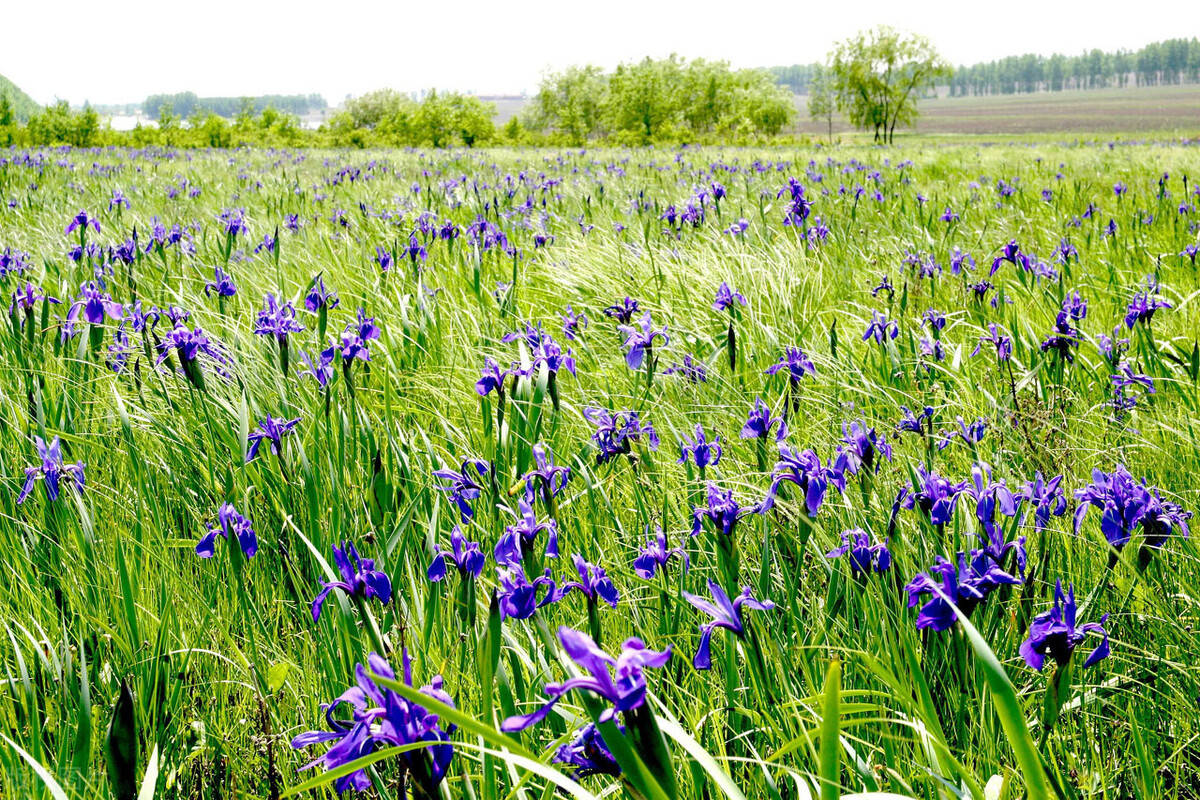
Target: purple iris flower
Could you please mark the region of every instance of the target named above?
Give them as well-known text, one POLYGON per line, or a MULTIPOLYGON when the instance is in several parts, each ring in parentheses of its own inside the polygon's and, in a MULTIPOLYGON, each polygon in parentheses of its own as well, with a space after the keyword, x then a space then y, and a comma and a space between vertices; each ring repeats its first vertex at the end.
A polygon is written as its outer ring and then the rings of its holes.
POLYGON ((204 289, 206 296, 210 296, 215 293, 218 297, 231 297, 237 294, 237 288, 231 276, 223 270, 219 265, 214 268, 214 280, 207 282, 204 289))
POLYGON ((1024 272, 1030 270, 1030 262, 1028 256, 1022 252, 1020 246, 1015 240, 1011 240, 1003 249, 1002 254, 994 259, 989 275, 989 277, 995 275, 996 273, 1004 263, 1010 263, 1021 268, 1024 272))
POLYGON ((959 552, 957 565, 939 556, 928 572, 918 574, 905 588, 908 594, 908 607, 917 607, 923 594, 932 594, 931 598, 920 609, 916 623, 918 629, 931 628, 936 631, 946 631, 958 620, 953 610, 955 606, 968 617, 990 592, 1002 585, 1019 585, 1021 580, 1005 572, 983 550, 975 550, 969 555, 959 552))
POLYGON ((843 531, 841 544, 826 554, 827 558, 837 558, 848 555, 853 576, 858 577, 874 571, 881 573, 889 569, 892 559, 886 541, 872 544, 870 534, 860 529, 843 531))
POLYGON ((327 387, 334 374, 332 363, 336 354, 336 347, 331 347, 319 352, 315 363, 307 352, 302 351, 298 354, 303 362, 303 369, 298 371, 298 377, 310 376, 322 387, 327 387))
POLYGON ((1005 362, 1012 356, 1012 339, 1008 336, 1001 333, 999 328, 994 322, 988 324, 989 333, 979 337, 976 347, 971 354, 972 358, 978 354, 985 343, 995 345, 998 361, 1005 362))
MULTIPOLYGON (((621 770, 594 722, 588 723, 576 731, 572 740, 560 746, 552 759, 553 763, 565 764, 575 768, 571 775, 575 780, 592 775, 620 776, 621 770)), ((618 729, 624 736, 624 727, 618 723, 618 729)))
POLYGON ((447 557, 457 568, 462 580, 480 578, 485 562, 485 557, 478 542, 473 542, 466 539, 459 526, 455 525, 451 532, 451 551, 439 549, 427 570, 427 578, 432 582, 441 582, 447 574, 447 557))
POLYGON ((1103 615, 1098 623, 1087 623, 1076 626, 1076 604, 1072 585, 1069 586, 1067 594, 1063 593, 1060 579, 1056 583, 1054 605, 1051 609, 1036 616, 1031 623, 1028 637, 1020 647, 1020 652, 1031 669, 1042 671, 1047 655, 1060 667, 1068 665, 1074 650, 1085 640, 1088 633, 1097 633, 1103 637, 1101 642, 1084 661, 1083 668, 1093 666, 1110 654, 1108 635, 1104 627, 1109 615, 1103 615))
POLYGON ((638 301, 627 296, 619 303, 610 306, 604 309, 603 313, 607 316, 616 320, 623 325, 629 325, 632 321, 634 315, 640 311, 638 301))
POLYGON ((804 497, 804 506, 809 516, 816 516, 824 500, 829 484, 832 483, 840 489, 845 485, 844 475, 845 459, 829 467, 822 466, 820 459, 813 450, 795 451, 785 445, 780 445, 778 459, 772 472, 772 480, 764 500, 754 509, 760 513, 770 510, 775 505, 780 487, 785 483, 793 483, 804 497))
POLYGON ((897 431, 914 433, 923 436, 931 432, 934 409, 930 406, 924 407, 920 413, 913 412, 906 406, 901 406, 902 417, 897 424, 897 431))
POLYGON ((682 362, 674 362, 667 368, 663 370, 663 374, 676 374, 694 384, 707 381, 707 369, 703 363, 695 359, 692 354, 688 353, 683 356, 682 362))
POLYGON ((893 340, 897 338, 899 332, 898 325, 894 320, 889 320, 886 315, 876 311, 872 311, 872 318, 862 336, 862 341, 867 341, 873 338, 880 345, 885 344, 888 338, 893 340))
POLYGON ((268 414, 266 418, 258 423, 257 430, 249 434, 247 452, 245 459, 247 464, 255 459, 263 442, 269 442, 271 453, 278 456, 282 451, 282 438, 291 433, 300 420, 299 417, 290 420, 276 419, 268 414))
POLYGON ((95 325, 103 324, 106 314, 116 320, 120 320, 123 312, 123 306, 113 301, 110 295, 104 292, 99 284, 93 281, 81 284, 79 296, 69 309, 66 320, 71 323, 78 321, 81 315, 86 322, 95 325))
POLYGON ((702 470, 711 465, 715 466, 719 463, 722 453, 719 434, 715 437, 713 441, 709 442, 701 424, 696 424, 693 439, 685 439, 681 445, 681 454, 678 463, 685 463, 690 460, 694 461, 697 467, 702 470))
POLYGON ((285 341, 289 333, 302 332, 305 328, 295 320, 296 311, 291 301, 280 304, 273 293, 268 293, 264 299, 264 308, 259 311, 254 333, 261 335, 274 336, 281 342, 285 341))
MULTIPOLYGON (((319 764, 327 771, 334 770, 370 754, 378 748, 425 744, 397 754, 403 772, 424 797, 437 797, 439 785, 445 776, 453 755, 450 735, 456 728, 452 725, 443 731, 437 715, 374 682, 372 674, 391 681, 397 679, 389 664, 378 654, 370 653, 366 668, 361 664, 356 665, 356 684, 324 707, 329 731, 310 731, 294 738, 290 745, 295 749, 302 749, 318 743, 337 742, 323 754, 301 769, 307 769, 319 764), (352 711, 349 720, 336 715, 344 704, 352 711)), ((367 791, 373 783, 363 768, 337 778, 333 786, 339 793, 351 789, 367 791)), ((438 675, 419 692, 452 708, 454 703, 444 691, 442 677, 438 675)), ((402 650, 403 682, 412 687, 411 664, 406 650, 402 650)))
POLYGON ((521 374, 534 375, 543 363, 552 377, 561 369, 564 368, 573 375, 575 374, 575 363, 572 350, 568 349, 564 355, 561 347, 551 336, 544 332, 540 324, 535 327, 526 323, 524 331, 511 332, 502 337, 502 341, 507 343, 521 339, 525 341, 530 353, 531 363, 528 371, 521 374))
POLYGON ((1158 488, 1147 486, 1146 479, 1138 483, 1123 465, 1118 465, 1111 474, 1098 469, 1092 470, 1093 483, 1074 492, 1079 504, 1075 512, 1075 530, 1077 535, 1089 508, 1093 506, 1101 510, 1101 530, 1112 547, 1120 550, 1129 543, 1136 529, 1140 526, 1147 547, 1161 548, 1176 529, 1185 537, 1189 535, 1187 520, 1193 515, 1178 504, 1162 500, 1158 488))
POLYGON ((576 689, 584 689, 592 692, 611 705, 600 714, 599 723, 613 721, 619 712, 630 712, 645 704, 647 688, 644 670, 648 668, 660 668, 666 665, 672 655, 670 647, 661 652, 648 649, 640 638, 625 639, 620 654, 614 658, 600 648, 590 636, 561 625, 558 630, 558 637, 566 653, 586 675, 569 679, 565 682, 546 684, 544 691, 550 700, 533 713, 506 718, 499 727, 504 732, 521 731, 544 719, 567 692, 576 689))
POLYGON ((597 463, 603 463, 619 455, 631 453, 633 444, 645 436, 651 450, 658 450, 659 438, 653 426, 641 420, 637 411, 620 411, 614 412, 600 408, 590 407, 584 409, 583 415, 596 429, 591 438, 597 449, 597 463))
POLYGON ((921 328, 925 327, 926 324, 930 325, 931 329, 939 331, 944 329, 947 320, 944 314, 934 308, 929 308, 924 313, 921 320, 921 328))
POLYGON ((844 447, 839 446, 838 453, 846 456, 845 471, 856 475, 861 466, 871 473, 877 472, 882 462, 876 455, 881 455, 890 462, 893 456, 892 446, 887 442, 887 435, 879 436, 873 427, 869 429, 863 421, 842 422, 842 441, 844 447))
POLYGON ((1138 292, 1129 303, 1125 320, 1126 326, 1132 330, 1136 323, 1141 323, 1148 327, 1157 309, 1169 309, 1173 307, 1171 303, 1160 298, 1151 291, 1138 292))
POLYGON ((544 574, 530 582, 519 564, 509 564, 496 567, 500 586, 496 595, 502 619, 528 619, 541 607, 558 601, 561 596, 558 592, 549 568, 545 569, 544 574), (538 601, 538 592, 541 587, 547 587, 542 599, 538 601))
POLYGON ((549 519, 545 522, 539 522, 532 506, 523 496, 518 501, 517 523, 505 527, 505 533, 498 539, 494 549, 494 558, 498 564, 519 565, 533 552, 539 533, 546 533, 547 539, 544 553, 547 558, 557 558, 559 554, 557 521, 549 519))
POLYGON ((504 383, 509 374, 507 370, 500 370, 498 363, 493 359, 487 356, 480 379, 475 384, 476 391, 481 397, 496 391, 501 397, 504 393, 504 383))
POLYGON ((365 599, 376 598, 384 605, 389 603, 392 591, 391 581, 385 573, 374 568, 374 559, 361 558, 352 542, 343 540, 340 550, 336 545, 332 549, 335 563, 342 580, 321 581, 322 588, 312 602, 312 613, 314 622, 318 621, 323 604, 333 588, 340 589, 349 596, 365 599))
POLYGON ((933 525, 943 525, 950 522, 959 496, 966 487, 965 483, 952 483, 947 479, 927 469, 922 464, 916 467, 917 486, 910 484, 901 489, 894 504, 893 517, 897 508, 919 509, 933 525))
POLYGON ((951 207, 946 206, 944 212, 940 215, 939 220, 950 223, 958 222, 960 219, 960 215, 953 211, 951 207))
POLYGON ((194 383, 198 383, 199 367, 198 358, 202 355, 212 360, 220 371, 223 365, 229 364, 229 359, 215 343, 198 327, 190 329, 182 325, 178 325, 165 335, 159 346, 160 352, 155 364, 156 368, 162 364, 173 351, 178 355, 184 374, 194 383))
POLYGON ((220 506, 216 525, 196 544, 195 551, 201 558, 210 558, 214 556, 216 536, 222 536, 228 541, 237 541, 245 558, 254 557, 258 548, 258 540, 249 520, 238 512, 232 504, 226 503, 220 506))
POLYGON ((761 398, 756 398, 754 406, 749 413, 748 418, 741 431, 740 436, 744 439, 766 439, 770 434, 772 428, 779 425, 774 439, 778 442, 785 439, 788 431, 786 421, 781 417, 772 417, 770 409, 761 398))
POLYGON ((475 478, 487 475, 489 470, 487 462, 476 459, 465 459, 457 471, 448 469, 434 471, 433 476, 436 480, 447 482, 434 487, 449 493, 450 500, 458 506, 462 522, 467 524, 475 514, 471 502, 481 496, 482 484, 475 478))
POLYGON ((884 275, 876 286, 872 288, 871 293, 872 297, 877 297, 880 292, 886 292, 890 299, 894 292, 894 288, 889 276, 884 275))
MULTIPOLYGON (((1055 351, 1066 363, 1073 363, 1075 353, 1080 341, 1080 331, 1071 324, 1072 317, 1071 312, 1065 308, 1057 314, 1055 330, 1039 345, 1042 352, 1055 351)), ((1086 303, 1082 311, 1086 315, 1086 303)))
POLYGON ((641 548, 634 562, 634 571, 641 579, 652 580, 659 569, 665 570, 668 562, 673 557, 679 557, 683 560, 685 573, 690 567, 690 559, 683 545, 668 549, 666 536, 661 527, 657 527, 655 536, 647 541, 645 545, 641 548))
POLYGON ((305 297, 304 305, 306 310, 314 314, 319 313, 322 309, 331 310, 338 307, 340 301, 336 292, 326 288, 322 276, 318 275, 312 283, 305 297))
POLYGON ((390 268, 393 263, 393 257, 390 251, 381 246, 377 246, 375 259, 381 271, 386 273, 390 268))
POLYGON ((221 223, 223 231, 230 237, 234 237, 245 234, 247 230, 244 209, 238 208, 236 209, 224 209, 218 217, 218 221, 221 223))
POLYGON ((1193 266, 1195 266, 1197 261, 1198 256, 1200 256, 1200 245, 1194 244, 1190 244, 1185 247, 1184 250, 1179 253, 1179 256, 1188 258, 1193 266))
POLYGON ((984 550, 999 566, 1004 567, 1010 551, 1015 551, 1019 575, 1023 576, 1026 563, 1025 537, 1021 536, 1014 541, 1007 541, 1001 522, 996 517, 997 512, 1006 517, 1016 517, 1020 494, 1014 495, 1003 481, 993 482, 990 468, 982 463, 972 466, 972 478, 964 488, 963 493, 973 498, 976 505, 976 516, 982 528, 980 536, 984 550))
POLYGON ((642 317, 637 327, 629 325, 621 325, 617 328, 625 337, 624 345, 628 350, 626 356, 626 362, 629 368, 635 370, 640 369, 645 359, 647 352, 651 350, 655 339, 661 339, 664 347, 669 343, 666 326, 657 330, 653 328, 650 313, 646 312, 642 317))
POLYGON ((548 446, 543 443, 537 443, 532 449, 536 467, 521 477, 526 484, 527 496, 533 498, 539 494, 549 503, 550 498, 557 496, 565 487, 571 475, 571 471, 569 467, 554 464, 553 453, 548 446))
POLYGON ((792 384, 798 383, 806 374, 815 375, 815 368, 810 358, 798 347, 789 346, 778 362, 768 367, 764 374, 773 375, 786 369, 789 375, 789 379, 792 384))
POLYGON ((64 235, 68 235, 77 230, 85 231, 89 226, 98 234, 101 229, 98 219, 90 216, 87 211, 82 210, 70 220, 64 231, 64 235))
POLYGON ((959 438, 963 443, 969 446, 973 446, 982 442, 986 435, 987 423, 984 418, 980 418, 969 424, 960 416, 956 416, 957 428, 942 432, 941 437, 937 444, 937 450, 943 450, 950 445, 955 438, 959 438))
POLYGON ((1072 257, 1078 259, 1078 249, 1064 236, 1055 250, 1055 259, 1061 264, 1068 264, 1072 257))
MULTIPOLYGON (((34 308, 37 302, 41 301, 54 304, 61 304, 57 298, 47 296, 41 288, 28 281, 12 294, 9 311, 11 317, 19 309, 24 311, 27 318, 32 318, 34 308)), ((23 320, 17 323, 23 325, 23 320)))
POLYGON ((572 556, 573 563, 580 577, 579 581, 564 582, 559 590, 560 597, 565 597, 571 590, 577 590, 587 598, 589 605, 594 605, 601 600, 608 604, 611 608, 616 609, 618 602, 618 591, 604 569, 586 561, 578 553, 572 556))
POLYGON ((64 479, 78 491, 82 491, 85 485, 84 474, 84 462, 80 461, 74 464, 65 464, 63 460, 61 442, 56 435, 48 445, 41 437, 34 436, 35 446, 42 463, 38 466, 25 468, 25 481, 16 502, 18 505, 24 502, 31 492, 36 481, 43 479, 47 500, 53 502, 59 498, 61 484, 64 479))
POLYGON ((707 585, 714 602, 683 591, 684 598, 697 609, 714 618, 700 626, 701 638, 697 651, 693 659, 693 665, 698 670, 706 670, 711 668, 711 637, 715 629, 722 628, 729 630, 740 639, 746 635, 742 613, 743 607, 763 611, 775 609, 775 604, 769 600, 759 601, 753 597, 749 586, 743 587, 742 593, 731 601, 725 591, 716 582, 709 580, 707 585))
POLYGON ((727 282, 723 281, 718 288, 713 305, 714 310, 719 311, 723 311, 728 310, 734 307, 735 303, 742 306, 746 305, 746 299, 741 293, 731 289, 727 282))
POLYGON ((582 313, 575 313, 569 304, 564 313, 560 315, 563 321, 562 329, 565 337, 573 342, 583 329, 587 328, 589 324, 588 317, 582 313))
POLYGON ((964 268, 971 270, 975 269, 976 263, 972 255, 968 252, 963 251, 957 246, 951 251, 950 264, 950 270, 952 275, 959 275, 964 268))
POLYGON ((1013 495, 1034 507, 1035 529, 1040 532, 1049 524, 1050 516, 1062 516, 1066 510, 1066 499, 1061 487, 1062 475, 1057 476, 1046 482, 1038 470, 1034 478, 1013 495))
POLYGON ((692 509, 692 536, 698 535, 702 529, 702 521, 707 518, 718 533, 728 536, 732 535, 738 521, 753 510, 743 510, 734 497, 732 490, 724 490, 711 481, 706 484, 706 506, 692 509))

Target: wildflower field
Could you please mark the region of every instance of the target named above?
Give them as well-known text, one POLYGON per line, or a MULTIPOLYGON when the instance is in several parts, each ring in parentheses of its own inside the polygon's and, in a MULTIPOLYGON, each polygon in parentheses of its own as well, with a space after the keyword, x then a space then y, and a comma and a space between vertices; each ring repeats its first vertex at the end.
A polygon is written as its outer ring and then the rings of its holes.
POLYGON ((919 140, 896 148, 376 151, 7 150, 0 157, 0 277, 7 311, 0 335, 0 796, 70 798, 520 798, 1192 798, 1200 796, 1199 554, 1187 523, 1200 502, 1200 313, 1196 304, 1200 147, 1194 142, 923 146, 919 140))

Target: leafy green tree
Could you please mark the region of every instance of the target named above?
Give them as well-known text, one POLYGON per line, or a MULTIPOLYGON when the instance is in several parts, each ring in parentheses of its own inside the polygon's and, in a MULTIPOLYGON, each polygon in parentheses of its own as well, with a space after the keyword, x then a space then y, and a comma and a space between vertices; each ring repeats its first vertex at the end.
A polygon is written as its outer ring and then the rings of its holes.
POLYGON ((830 68, 839 107, 857 128, 873 128, 875 141, 893 142, 895 127, 899 124, 911 124, 917 117, 916 105, 920 94, 933 88, 939 78, 949 77, 952 73, 951 65, 939 56, 928 39, 917 35, 905 36, 887 26, 880 26, 870 31, 861 32, 839 44, 832 53, 830 68))
POLYGON ((601 133, 601 116, 608 80, 598 66, 571 66, 561 73, 550 73, 544 76, 526 117, 529 127, 539 130, 547 130, 561 136, 566 144, 580 147, 590 138, 601 133))
POLYGON ((648 57, 637 64, 620 64, 609 78, 609 89, 605 99, 603 115, 609 128, 624 135, 625 139, 646 145, 674 133, 679 106, 673 87, 680 84, 682 64, 677 56, 672 55, 669 59, 656 61, 648 57))

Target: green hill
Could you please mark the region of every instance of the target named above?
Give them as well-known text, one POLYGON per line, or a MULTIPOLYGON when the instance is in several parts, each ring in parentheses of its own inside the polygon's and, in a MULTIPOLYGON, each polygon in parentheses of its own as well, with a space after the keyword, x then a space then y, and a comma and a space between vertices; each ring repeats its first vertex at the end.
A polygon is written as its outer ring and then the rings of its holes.
POLYGON ((38 111, 41 107, 18 87, 2 75, 0 75, 0 95, 7 95, 16 115, 17 119, 23 122, 27 121, 30 115, 38 111))

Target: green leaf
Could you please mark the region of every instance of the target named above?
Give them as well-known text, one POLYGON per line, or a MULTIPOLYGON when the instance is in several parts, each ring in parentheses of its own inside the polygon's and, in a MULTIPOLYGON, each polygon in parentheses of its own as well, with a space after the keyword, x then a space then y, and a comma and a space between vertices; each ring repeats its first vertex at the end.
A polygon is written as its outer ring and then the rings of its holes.
POLYGON ((820 735, 819 760, 822 800, 838 800, 840 793, 840 714, 841 668, 840 661, 835 658, 830 662, 825 679, 823 711, 820 735))
POLYGON ((63 788, 55 779, 35 758, 16 743, 3 734, 0 734, 0 739, 2 739, 18 753, 30 766, 49 791, 55 800, 69 800, 68 796, 63 788))
POLYGON ((1001 664, 987 643, 963 613, 935 584, 932 588, 954 611, 977 657, 981 662, 986 683, 1009 743, 1012 748, 1024 780, 1027 795, 1030 800, 1047 800, 1051 795, 1040 757, 1030 733, 1014 688, 1001 664))
POLYGON ((137 738, 134 699, 127 681, 123 678, 121 682, 119 695, 113 709, 113 716, 108 729, 106 744, 106 753, 108 765, 108 777, 111 790, 116 800, 134 800, 137 793, 137 738))

